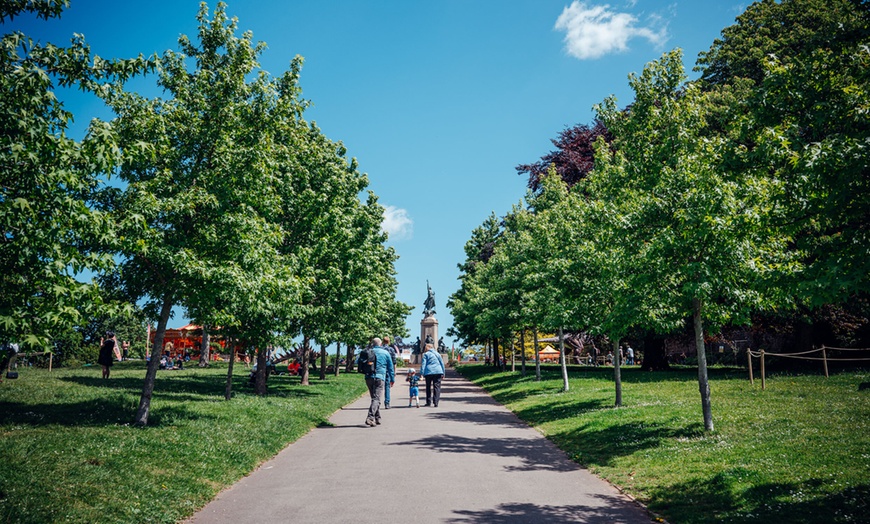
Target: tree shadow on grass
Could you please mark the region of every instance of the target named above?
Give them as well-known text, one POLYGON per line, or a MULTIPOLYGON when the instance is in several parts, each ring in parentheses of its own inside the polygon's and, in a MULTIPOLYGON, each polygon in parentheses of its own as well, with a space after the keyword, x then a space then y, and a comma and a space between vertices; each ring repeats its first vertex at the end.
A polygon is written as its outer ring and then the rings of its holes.
POLYGON ((742 468, 733 468, 707 478, 697 478, 686 482, 662 487, 651 492, 648 507, 677 522, 688 524, 699 524, 715 521, 724 521, 740 523, 765 523, 769 522, 803 524, 867 522, 867 516, 870 511, 870 484, 863 484, 832 493, 825 493, 824 486, 830 486, 831 482, 814 479, 791 483, 766 483, 743 488, 739 485, 742 468))
MULTIPOLYGON (((26 425, 34 427, 53 425, 85 427, 132 424, 137 406, 131 404, 129 397, 117 396, 70 403, 58 403, 28 404, 9 402, 0 403, 0 425, 26 425)), ((204 418, 214 418, 212 416, 178 406, 165 406, 151 411, 149 415, 149 426, 158 426, 165 420, 200 420, 204 418)))
POLYGON ((601 506, 581 505, 583 504, 558 506, 546 505, 540 505, 529 503, 505 503, 491 509, 479 510, 454 510, 458 516, 445 521, 454 524, 483 522, 491 524, 547 523, 552 524, 580 523, 595 524, 609 524, 615 522, 649 522, 640 509, 630 506, 625 499, 608 496, 600 495, 596 497, 603 499, 601 506))
MULTIPOLYGON (((226 387, 225 376, 216 379, 214 375, 206 375, 186 374, 170 375, 162 373, 176 373, 176 371, 158 373, 155 381, 154 394, 170 396, 175 400, 190 401, 213 400, 224 397, 226 387)), ((98 377, 78 376, 62 377, 60 380, 66 381, 89 387, 114 390, 139 395, 143 389, 144 377, 123 377, 104 379, 98 377)), ((271 394, 301 397, 321 396, 315 386, 302 386, 297 382, 282 382, 279 377, 271 377, 267 383, 267 396, 271 394)), ((248 378, 234 376, 232 388, 233 395, 246 394, 255 395, 253 387, 249 385, 248 378)))
MULTIPOLYGON (((88 376, 67 376, 58 379, 95 390, 84 395, 92 398, 70 402, 0 402, 0 425, 13 424, 36 426, 52 425, 75 426, 92 426, 129 424, 133 422, 144 379, 136 377, 121 377, 105 379, 88 376)), ((209 416, 194 408, 197 403, 224 401, 225 383, 212 376, 185 375, 181 374, 169 378, 157 376, 153 396, 158 402, 165 401, 168 405, 153 406, 149 415, 149 426, 158 426, 165 421, 172 421, 201 419, 209 416)), ((324 395, 315 387, 307 387, 296 384, 278 384, 270 381, 268 396, 290 396, 294 398, 309 398, 324 395)), ((247 385, 247 378, 234 378, 233 396, 255 396, 252 388, 247 385)))
POLYGON ((553 433, 548 436, 556 445, 565 450, 584 467, 612 465, 613 458, 628 456, 643 450, 657 448, 664 442, 679 438, 693 438, 704 434, 702 423, 693 424, 680 428, 675 428, 655 423, 643 423, 642 422, 610 426, 602 429, 591 429, 588 423, 577 428, 559 433, 553 433))
MULTIPOLYGON (((680 368, 667 371, 643 371, 638 368, 621 368, 621 378, 623 382, 636 383, 664 382, 666 381, 687 382, 698 381, 697 368, 680 368)), ((489 391, 494 392, 515 387, 518 381, 535 381, 534 373, 530 373, 525 377, 521 377, 518 372, 514 373, 501 373, 494 370, 463 370, 463 375, 473 381, 480 380, 480 385, 489 391)), ((594 367, 588 366, 568 366, 569 379, 585 378, 613 382, 613 367, 607 366, 594 367)), ((738 367, 717 367, 708 369, 709 380, 748 380, 748 370, 738 367)), ((541 381, 561 380, 561 369, 557 366, 542 366, 541 381)))
POLYGON ((550 443, 538 437, 532 438, 502 439, 468 438, 455 435, 444 434, 431 436, 423 440, 390 443, 390 445, 403 446, 413 446, 420 449, 426 449, 442 453, 481 454, 513 459, 519 462, 515 465, 505 465, 505 471, 556 471, 560 472, 575 471, 580 468, 563 453, 550 443))
POLYGON ((579 416, 585 413, 612 408, 613 404, 611 400, 599 399, 579 402, 574 400, 569 397, 564 397, 568 400, 557 403, 551 402, 535 405, 524 409, 520 409, 516 411, 517 416, 526 421, 531 425, 538 426, 545 423, 579 416))

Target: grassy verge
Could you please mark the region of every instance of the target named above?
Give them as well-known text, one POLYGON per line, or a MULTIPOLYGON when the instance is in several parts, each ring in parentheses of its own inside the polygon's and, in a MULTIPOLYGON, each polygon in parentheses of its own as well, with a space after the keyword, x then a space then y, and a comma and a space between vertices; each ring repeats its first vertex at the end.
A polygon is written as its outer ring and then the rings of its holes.
POLYGON ((143 362, 127 362, 114 365, 110 380, 101 380, 99 367, 48 370, 23 368, 19 379, 3 381, 0 390, 0 522, 35 523, 62 522, 175 522, 191 514, 225 488, 329 417, 336 410, 365 392, 365 385, 358 375, 329 376, 326 381, 312 379, 312 386, 302 387, 297 377, 275 376, 269 379, 270 395, 258 398, 247 385, 247 370, 237 365, 234 380, 235 397, 229 403, 223 400, 227 366, 158 372, 149 428, 135 428, 131 424, 140 396, 144 373, 143 362))
POLYGON ((517 373, 496 373, 483 366, 462 366, 460 372, 489 391, 498 400, 565 450, 575 461, 624 490, 672 523, 749 522, 801 523, 868 522, 870 490, 870 391, 858 391, 858 385, 870 377, 867 371, 824 376, 782 374, 768 378, 766 391, 749 384, 744 371, 729 369, 710 369, 715 432, 704 433, 696 371, 687 369, 663 373, 647 373, 633 368, 623 369, 623 407, 615 410, 612 369, 577 368, 570 373, 570 392, 561 392, 561 377, 557 367, 545 367, 541 383, 517 373))

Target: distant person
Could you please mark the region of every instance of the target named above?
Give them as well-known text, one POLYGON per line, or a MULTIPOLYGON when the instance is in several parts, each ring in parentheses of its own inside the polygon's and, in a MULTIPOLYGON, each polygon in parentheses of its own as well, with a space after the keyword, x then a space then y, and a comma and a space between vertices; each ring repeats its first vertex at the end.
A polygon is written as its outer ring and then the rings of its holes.
POLYGON ((102 378, 108 379, 110 375, 110 369, 114 363, 113 356, 117 350, 117 341, 114 332, 110 331, 107 331, 104 339, 101 339, 101 344, 97 363, 102 366, 102 378))
POLYGON ((357 366, 368 366, 371 360, 372 369, 364 375, 369 392, 371 400, 365 424, 369 426, 381 425, 380 404, 387 383, 391 388, 394 383, 395 371, 389 353, 381 347, 382 341, 379 337, 374 337, 371 342, 371 347, 365 352, 361 351, 357 361, 357 366), (364 353, 373 352, 371 358, 366 360, 364 353))
POLYGON ((0 345, 0 381, 1 383, 5 373, 7 378, 17 378, 16 372, 11 369, 15 366, 15 363, 19 350, 19 344, 8 342, 0 345))
POLYGON ((420 374, 424 377, 426 384, 426 401, 424 406, 431 406, 438 407, 440 400, 441 384, 445 371, 444 363, 439 353, 435 349, 431 343, 425 346, 426 350, 421 359, 420 374))
POLYGON ((129 349, 130 345, 129 341, 124 341, 122 344, 122 360, 124 361, 128 360, 129 356, 129 349))
POLYGON ((629 365, 634 365, 634 352, 633 348, 629 345, 627 345, 626 354, 626 363, 629 365))
MULTIPOLYGON (((390 344, 390 339, 388 335, 383 338, 383 347, 390 355, 394 370, 396 365, 397 359, 397 353, 395 348, 390 344)), ((391 392, 391 388, 385 385, 384 406, 385 409, 390 409, 391 392)))
POLYGON ((418 409, 420 407, 419 400, 419 383, 420 377, 413 368, 410 368, 406 377, 406 380, 409 384, 409 403, 408 408, 415 404, 418 409))

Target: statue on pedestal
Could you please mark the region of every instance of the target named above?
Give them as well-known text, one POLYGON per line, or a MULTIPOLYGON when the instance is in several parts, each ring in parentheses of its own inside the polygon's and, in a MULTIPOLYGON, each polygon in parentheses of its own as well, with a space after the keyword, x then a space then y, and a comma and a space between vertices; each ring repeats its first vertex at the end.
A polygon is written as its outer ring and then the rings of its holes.
POLYGON ((435 314, 435 304, 434 293, 429 284, 427 279, 427 297, 424 302, 424 311, 423 309, 424 316, 431 316, 435 314))

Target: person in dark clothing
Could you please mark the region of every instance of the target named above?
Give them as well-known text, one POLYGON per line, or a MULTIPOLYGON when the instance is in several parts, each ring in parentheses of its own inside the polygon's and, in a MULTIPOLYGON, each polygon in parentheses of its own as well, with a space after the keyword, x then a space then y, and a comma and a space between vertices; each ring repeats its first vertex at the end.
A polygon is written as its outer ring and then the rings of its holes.
POLYGON ((115 335, 112 331, 107 331, 105 339, 101 340, 101 345, 97 362, 102 366, 102 378, 107 379, 110 375, 110 370, 113 364, 113 357, 116 350, 117 342, 115 335))

